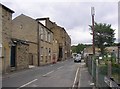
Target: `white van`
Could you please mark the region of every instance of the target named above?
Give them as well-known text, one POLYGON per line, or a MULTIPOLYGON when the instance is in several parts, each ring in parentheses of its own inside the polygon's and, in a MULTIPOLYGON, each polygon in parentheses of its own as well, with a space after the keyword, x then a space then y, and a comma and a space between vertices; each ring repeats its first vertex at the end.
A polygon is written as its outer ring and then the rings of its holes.
POLYGON ((81 54, 77 54, 74 60, 74 62, 81 62, 81 54))

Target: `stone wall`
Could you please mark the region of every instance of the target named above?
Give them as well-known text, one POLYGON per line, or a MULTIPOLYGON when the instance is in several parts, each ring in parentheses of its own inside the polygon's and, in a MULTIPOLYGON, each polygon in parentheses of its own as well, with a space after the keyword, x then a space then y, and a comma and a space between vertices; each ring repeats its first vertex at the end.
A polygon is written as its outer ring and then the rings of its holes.
POLYGON ((16 64, 17 70, 19 70, 24 69, 29 67, 29 56, 28 58, 29 52, 28 54, 29 50, 29 46, 27 45, 22 44, 18 44, 16 47, 16 64))
POLYGON ((47 64, 52 63, 52 55, 53 53, 52 44, 44 41, 40 41, 42 42, 39 44, 41 44, 41 48, 43 48, 39 51, 41 51, 41 61, 40 61, 42 65, 43 65, 47 64), (49 48, 51 50, 49 54, 49 48))
POLYGON ((37 35, 38 25, 36 21, 30 17, 23 14, 22 14, 18 16, 14 19, 13 20, 12 22, 13 26, 12 33, 12 38, 15 38, 28 41, 35 43, 37 43, 37 35))
POLYGON ((12 12, 9 12, 11 11, 7 9, 2 6, 2 52, 3 56, 2 61, 2 67, 3 73, 9 72, 10 70, 10 45, 11 37, 12 33, 11 35, 12 27, 12 12))
MULTIPOLYGON (((22 14, 20 15, 14 19, 13 18, 12 24, 13 22, 12 37, 13 38, 17 38, 18 39, 27 41, 29 44, 29 54, 32 54, 33 56, 33 65, 36 65, 37 67, 38 63, 37 64, 38 57, 37 48, 38 50, 37 46, 38 48, 37 41, 37 35, 38 25, 37 21, 36 21, 30 17, 22 14)), ((30 55, 29 57, 31 57, 30 55)))
MULTIPOLYGON (((71 51, 71 39, 69 35, 68 34, 65 29, 59 26, 55 23, 50 21, 49 18, 46 18, 46 25, 50 30, 51 28, 51 30, 54 34, 54 39, 57 40, 59 48, 60 47, 62 47, 63 51, 63 58, 61 59, 63 59, 67 58, 71 56, 70 49, 71 51)), ((59 51, 58 49, 57 51, 59 51)), ((57 47, 56 48, 57 50, 57 47)))

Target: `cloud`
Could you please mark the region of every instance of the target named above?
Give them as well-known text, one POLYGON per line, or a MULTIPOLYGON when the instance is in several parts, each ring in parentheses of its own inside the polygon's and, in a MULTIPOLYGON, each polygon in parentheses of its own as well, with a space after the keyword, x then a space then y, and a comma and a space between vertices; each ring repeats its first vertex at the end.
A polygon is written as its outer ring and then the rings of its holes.
POLYGON ((70 34, 72 42, 72 44, 77 45, 78 43, 82 43, 86 44, 87 43, 91 43, 92 41, 92 36, 90 34, 90 30, 86 31, 87 30, 82 30, 80 29, 85 29, 81 27, 77 27, 73 28, 71 31, 70 29, 68 33, 70 34))
POLYGON ((45 0, 35 0, 37 1, 31 0, 12 0, 10 1, 6 0, 2 0, 2 3, 7 6, 11 8, 11 9, 15 11, 15 14, 13 14, 13 18, 21 14, 22 13, 36 19, 36 18, 45 17, 50 17, 50 20, 57 23, 60 26, 64 27, 71 37, 72 41, 72 44, 85 43, 91 43, 92 41, 91 37, 89 33, 89 26, 87 25, 90 25, 92 21, 91 20, 91 7, 94 6, 95 8, 95 21, 99 23, 104 23, 111 24, 113 29, 116 29, 116 33, 115 37, 117 38, 118 36, 118 32, 117 34, 118 28, 118 9, 117 11, 118 6, 117 2, 96 2, 93 0, 93 2, 91 2, 87 0, 84 1, 86 2, 81 2, 78 0, 72 1, 64 0, 57 2, 45 2, 40 2, 45 0))

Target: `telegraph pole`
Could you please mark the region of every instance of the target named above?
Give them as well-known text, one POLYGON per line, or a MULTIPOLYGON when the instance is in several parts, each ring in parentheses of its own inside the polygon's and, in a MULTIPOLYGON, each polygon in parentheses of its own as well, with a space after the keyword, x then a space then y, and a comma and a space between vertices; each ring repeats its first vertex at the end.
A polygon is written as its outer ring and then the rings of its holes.
POLYGON ((94 83, 94 76, 93 78, 94 74, 94 59, 95 53, 95 49, 94 42, 95 44, 94 39, 94 18, 95 12, 94 7, 91 7, 91 11, 92 19, 92 30, 93 34, 92 32, 93 37, 92 41, 93 40, 92 48, 93 46, 93 53, 92 66, 92 80, 94 83))
POLYGON ((91 7, 91 11, 92 19, 92 25, 93 37, 93 46, 92 44, 93 48, 93 55, 95 55, 95 41, 94 38, 95 38, 94 34, 95 36, 94 31, 94 19, 95 11, 94 7, 91 7))

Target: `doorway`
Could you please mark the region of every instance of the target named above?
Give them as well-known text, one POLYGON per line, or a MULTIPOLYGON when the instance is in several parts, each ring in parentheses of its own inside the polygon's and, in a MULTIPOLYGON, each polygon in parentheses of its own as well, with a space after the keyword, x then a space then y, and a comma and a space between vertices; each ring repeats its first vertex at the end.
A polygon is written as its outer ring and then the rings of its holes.
POLYGON ((63 56, 62 49, 62 47, 59 47, 59 57, 58 61, 61 61, 63 56))
POLYGON ((11 67, 15 67, 16 65, 16 46, 11 46, 11 64, 10 62, 11 67))

